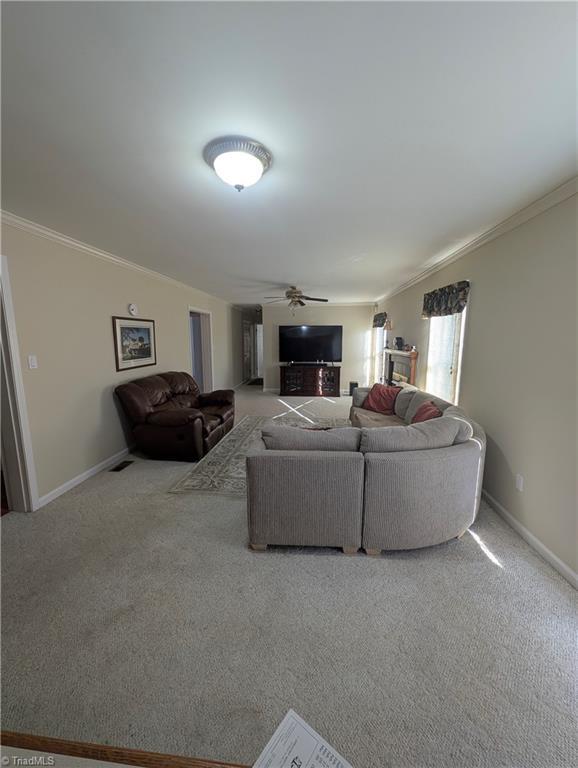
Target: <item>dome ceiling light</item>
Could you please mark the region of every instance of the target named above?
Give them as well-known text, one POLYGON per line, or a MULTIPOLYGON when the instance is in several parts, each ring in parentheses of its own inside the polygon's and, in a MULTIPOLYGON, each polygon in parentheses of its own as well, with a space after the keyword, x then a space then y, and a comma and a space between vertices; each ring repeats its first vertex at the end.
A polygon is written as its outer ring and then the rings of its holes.
POLYGON ((272 162, 272 156, 268 149, 258 141, 242 136, 228 136, 215 139, 207 144, 203 151, 203 156, 208 165, 212 168, 221 180, 240 191, 247 187, 254 185, 269 168, 272 162))

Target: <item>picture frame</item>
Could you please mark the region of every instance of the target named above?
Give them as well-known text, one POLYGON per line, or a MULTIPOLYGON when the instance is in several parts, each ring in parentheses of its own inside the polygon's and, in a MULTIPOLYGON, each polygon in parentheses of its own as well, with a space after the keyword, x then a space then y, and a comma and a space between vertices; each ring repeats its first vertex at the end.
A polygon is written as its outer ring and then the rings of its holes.
POLYGON ((155 325, 154 320, 131 317, 112 316, 116 368, 117 372, 131 369, 157 365, 156 348, 155 325))

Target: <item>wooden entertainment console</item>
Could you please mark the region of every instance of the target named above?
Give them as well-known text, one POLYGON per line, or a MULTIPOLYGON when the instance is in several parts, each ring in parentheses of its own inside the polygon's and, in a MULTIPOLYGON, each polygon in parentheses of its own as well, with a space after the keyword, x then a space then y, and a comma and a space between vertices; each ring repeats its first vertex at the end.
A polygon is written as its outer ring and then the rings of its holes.
POLYGON ((290 395, 317 396, 331 396, 336 397, 340 396, 340 367, 326 364, 294 364, 280 366, 280 394, 286 396, 290 395))

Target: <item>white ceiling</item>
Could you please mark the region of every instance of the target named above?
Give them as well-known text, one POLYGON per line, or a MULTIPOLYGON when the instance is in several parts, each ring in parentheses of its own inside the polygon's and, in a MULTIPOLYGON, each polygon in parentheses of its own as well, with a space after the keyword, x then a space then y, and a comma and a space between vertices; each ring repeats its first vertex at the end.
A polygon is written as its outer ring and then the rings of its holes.
POLYGON ((274 288, 294 284, 335 301, 372 301, 407 280, 431 257, 484 231, 576 174, 575 7, 573 3, 3 3, 3 209, 238 303, 258 302, 274 288), (244 134, 264 142, 274 154, 274 166, 257 186, 239 193, 220 182, 201 159, 204 143, 225 133, 244 134))

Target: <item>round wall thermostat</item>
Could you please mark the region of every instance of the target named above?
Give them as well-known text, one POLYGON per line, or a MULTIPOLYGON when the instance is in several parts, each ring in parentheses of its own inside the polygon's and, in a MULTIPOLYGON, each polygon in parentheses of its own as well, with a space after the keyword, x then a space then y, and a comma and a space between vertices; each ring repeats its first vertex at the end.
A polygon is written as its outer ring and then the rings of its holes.
POLYGON ((138 308, 136 304, 132 303, 131 302, 128 306, 128 311, 132 317, 138 314, 138 308))

